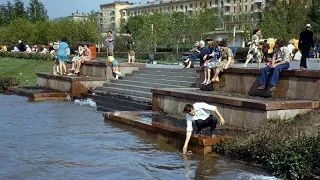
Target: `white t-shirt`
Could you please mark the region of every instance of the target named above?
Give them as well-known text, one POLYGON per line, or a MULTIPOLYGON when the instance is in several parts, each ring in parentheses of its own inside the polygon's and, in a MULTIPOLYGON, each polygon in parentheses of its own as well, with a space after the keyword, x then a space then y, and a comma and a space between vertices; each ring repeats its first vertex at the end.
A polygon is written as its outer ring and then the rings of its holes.
POLYGON ((189 131, 193 131, 192 122, 196 120, 205 120, 210 116, 212 111, 216 110, 217 108, 216 106, 210 105, 206 103, 194 103, 193 106, 195 110, 195 115, 193 116, 186 114, 187 128, 186 130, 189 131))
POLYGON ((294 45, 290 44, 287 46, 290 52, 291 54, 295 48, 294 45))

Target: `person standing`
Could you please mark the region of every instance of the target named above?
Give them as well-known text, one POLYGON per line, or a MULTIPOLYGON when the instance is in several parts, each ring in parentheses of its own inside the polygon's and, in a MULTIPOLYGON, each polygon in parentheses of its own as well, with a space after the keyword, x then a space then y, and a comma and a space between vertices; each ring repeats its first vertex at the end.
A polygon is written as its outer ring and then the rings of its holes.
POLYGON ((110 56, 114 56, 114 40, 115 42, 114 35, 113 36, 112 31, 108 31, 108 35, 105 40, 104 44, 107 48, 107 57, 110 56))
POLYGON ((251 41, 250 47, 248 53, 246 61, 243 67, 247 67, 247 65, 253 58, 257 58, 258 64, 259 69, 261 67, 262 51, 262 46, 259 44, 261 36, 261 30, 259 29, 257 29, 253 31, 253 35, 251 41))
POLYGON ((200 135, 203 129, 209 127, 210 127, 210 135, 213 139, 215 136, 214 131, 218 123, 218 119, 214 116, 211 114, 216 114, 219 118, 219 122, 220 126, 225 124, 225 120, 224 119, 217 109, 217 107, 208 104, 203 102, 199 102, 197 103, 191 104, 187 104, 184 108, 183 113, 185 114, 187 126, 186 131, 186 137, 185 142, 183 148, 183 154, 187 153, 188 144, 190 140, 192 134, 193 128, 192 123, 194 122, 197 128, 196 133, 196 135, 200 135))
POLYGON ((67 40, 68 39, 64 38, 63 37, 62 42, 59 42, 59 47, 57 51, 57 58, 59 62, 60 75, 65 75, 67 74, 66 63, 68 60, 68 55, 69 45, 67 44, 67 40))
POLYGON ((128 41, 127 41, 128 57, 128 63, 134 63, 135 61, 135 53, 133 49, 133 46, 134 44, 131 31, 127 31, 128 41))
POLYGON ((251 39, 251 42, 249 50, 246 61, 243 67, 247 67, 247 65, 253 58, 257 58, 258 64, 259 69, 261 67, 262 51, 262 46, 259 44, 261 36, 261 30, 259 29, 257 29, 253 31, 253 35, 251 39))
POLYGON ((291 41, 289 41, 288 47, 290 54, 291 59, 293 59, 294 53, 293 55, 295 48, 291 41))
POLYGON ((267 61, 268 52, 270 48, 269 42, 268 44, 267 40, 264 40, 263 49, 263 58, 264 62, 268 62, 267 61))
POLYGON ((300 33, 299 43, 298 46, 302 54, 301 60, 300 63, 300 69, 303 70, 307 70, 307 64, 306 59, 308 58, 310 51, 311 48, 314 48, 314 44, 313 33, 311 30, 310 32, 311 26, 312 25, 308 24, 305 26, 305 30, 300 33))

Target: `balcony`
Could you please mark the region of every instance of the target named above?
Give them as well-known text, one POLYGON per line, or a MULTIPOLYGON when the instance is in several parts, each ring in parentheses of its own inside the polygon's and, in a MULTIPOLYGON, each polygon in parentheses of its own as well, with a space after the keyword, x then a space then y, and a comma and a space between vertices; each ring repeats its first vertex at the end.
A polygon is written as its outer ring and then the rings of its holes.
POLYGON ((213 8, 217 8, 220 7, 216 4, 214 4, 210 7, 213 8))
POLYGON ((224 12, 223 15, 230 15, 232 13, 228 12, 224 12))
POLYGON ((232 5, 230 3, 226 3, 225 2, 224 7, 230 7, 232 5))

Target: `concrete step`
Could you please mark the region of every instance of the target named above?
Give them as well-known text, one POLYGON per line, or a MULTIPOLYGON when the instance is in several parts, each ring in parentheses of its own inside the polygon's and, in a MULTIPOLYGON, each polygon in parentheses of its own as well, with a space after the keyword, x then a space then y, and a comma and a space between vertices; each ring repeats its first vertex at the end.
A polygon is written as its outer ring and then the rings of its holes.
POLYGON ((163 75, 159 75, 143 74, 137 74, 139 75, 135 75, 123 77, 123 79, 128 80, 133 77, 146 78, 148 78, 150 80, 160 79, 165 80, 172 80, 181 81, 196 82, 197 79, 196 76, 166 76, 165 74, 163 75))
MULTIPOLYGON (((145 82, 134 81, 124 80, 117 80, 119 81, 112 80, 111 83, 107 83, 103 84, 103 86, 108 87, 108 86, 112 86, 116 87, 122 85, 129 86, 135 86, 143 88, 150 88, 148 89, 157 88, 184 88, 184 86, 171 85, 162 83, 164 84, 145 82)), ((132 87, 134 88, 136 87, 132 87)))
POLYGON ((127 82, 140 82, 151 83, 162 84, 173 85, 185 87, 196 87, 196 85, 195 81, 191 81, 179 80, 171 80, 160 78, 162 79, 153 79, 141 77, 124 77, 123 79, 119 80, 112 80, 112 82, 124 81, 127 82))
POLYGON ((138 102, 147 104, 151 104, 152 100, 152 98, 147 98, 138 96, 130 95, 131 96, 127 95, 119 94, 120 93, 109 92, 102 90, 93 90, 93 93, 97 95, 116 98, 118 99, 122 99, 125 100, 138 102))
MULTIPOLYGON (((117 103, 105 103, 104 101, 96 100, 95 101, 96 103, 98 108, 108 109, 114 111, 135 111, 144 110, 139 108, 138 107, 128 106, 123 104, 117 103)), ((150 108, 149 108, 145 110, 150 110, 150 108)))
MULTIPOLYGON (((130 90, 136 91, 147 92, 151 92, 152 87, 143 86, 139 86, 126 84, 110 83, 105 83, 103 87, 107 87, 116 88, 130 90)), ((98 89, 101 87, 97 88, 98 89)))
POLYGON ((93 95, 92 98, 97 102, 99 102, 98 105, 99 108, 101 104, 102 107, 108 107, 115 104, 116 105, 120 105, 124 107, 128 107, 135 110, 151 110, 152 108, 151 104, 149 103, 132 101, 115 97, 111 96, 95 95, 93 95))
POLYGON ((135 96, 147 98, 152 98, 152 94, 148 88, 148 92, 144 91, 137 91, 133 90, 125 89, 110 87, 100 87, 96 89, 102 91, 103 91, 111 93, 118 93, 119 95, 128 96, 135 96))
POLYGON ((172 71, 174 72, 170 71, 159 71, 155 70, 153 71, 133 71, 132 74, 153 74, 162 75, 167 74, 165 75, 179 76, 183 75, 190 76, 196 76, 196 72, 194 71, 172 71))
POLYGON ((158 68, 143 68, 138 71, 143 72, 186 72, 184 73, 194 72, 195 74, 196 70, 195 68, 184 69, 186 68, 177 69, 173 69, 161 68, 156 69, 158 68))

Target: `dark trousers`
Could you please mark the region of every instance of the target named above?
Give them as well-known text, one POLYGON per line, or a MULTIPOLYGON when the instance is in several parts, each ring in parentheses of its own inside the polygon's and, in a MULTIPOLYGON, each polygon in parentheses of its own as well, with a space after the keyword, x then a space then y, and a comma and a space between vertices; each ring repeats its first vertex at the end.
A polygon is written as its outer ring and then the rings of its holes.
POLYGON ((301 54, 302 52, 302 55, 300 63, 300 67, 307 68, 307 64, 306 60, 308 57, 310 52, 310 48, 303 48, 301 54))
POLYGON ((218 120, 215 116, 211 115, 205 120, 197 120, 196 119, 195 124, 197 128, 197 129, 196 133, 199 134, 201 133, 202 129, 209 127, 210 127, 210 135, 212 135, 217 125, 218 120))

